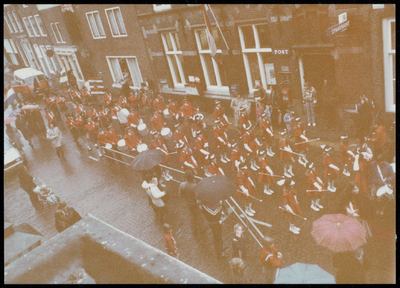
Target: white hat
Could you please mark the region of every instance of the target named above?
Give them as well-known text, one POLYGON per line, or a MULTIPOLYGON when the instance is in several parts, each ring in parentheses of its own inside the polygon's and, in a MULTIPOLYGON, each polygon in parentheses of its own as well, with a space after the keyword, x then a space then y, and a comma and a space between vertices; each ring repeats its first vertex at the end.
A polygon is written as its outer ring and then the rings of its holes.
POLYGON ((347 139, 348 137, 348 135, 344 135, 344 136, 339 137, 342 139, 347 139))

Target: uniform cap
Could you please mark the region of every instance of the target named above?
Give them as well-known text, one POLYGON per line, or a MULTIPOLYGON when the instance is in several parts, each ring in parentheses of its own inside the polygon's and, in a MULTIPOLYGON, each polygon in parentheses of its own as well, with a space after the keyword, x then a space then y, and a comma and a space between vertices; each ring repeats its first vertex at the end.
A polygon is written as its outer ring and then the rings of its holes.
POLYGON ((282 132, 279 132, 279 134, 283 136, 287 134, 287 132, 285 128, 282 132))
POLYGON ((215 100, 215 104, 220 104, 220 101, 219 100, 215 100))
POLYGON ((216 124, 220 124, 222 122, 218 119, 217 119, 213 122, 216 124))
POLYGON ((240 166, 239 169, 242 170, 247 170, 248 169, 247 165, 244 164, 240 166))
POLYGON ((326 146, 324 150, 326 152, 330 151, 332 148, 331 146, 326 146))
POLYGON ((302 119, 299 117, 298 117, 294 120, 297 122, 298 122, 302 119))
POLYGON ((342 139, 347 139, 348 137, 348 135, 344 135, 344 136, 339 137, 342 139))
POLYGON ((215 155, 213 153, 210 157, 211 160, 215 159, 215 155))

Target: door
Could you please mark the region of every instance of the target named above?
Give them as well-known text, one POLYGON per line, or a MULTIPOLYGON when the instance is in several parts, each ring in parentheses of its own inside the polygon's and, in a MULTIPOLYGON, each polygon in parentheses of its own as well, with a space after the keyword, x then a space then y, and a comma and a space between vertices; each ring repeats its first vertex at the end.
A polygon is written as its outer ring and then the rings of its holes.
POLYGON ((335 72, 334 59, 332 55, 328 54, 303 54, 301 60, 302 60, 303 74, 303 78, 305 82, 307 82, 316 89, 317 93, 321 90, 324 80, 327 79, 330 84, 335 85, 335 72))

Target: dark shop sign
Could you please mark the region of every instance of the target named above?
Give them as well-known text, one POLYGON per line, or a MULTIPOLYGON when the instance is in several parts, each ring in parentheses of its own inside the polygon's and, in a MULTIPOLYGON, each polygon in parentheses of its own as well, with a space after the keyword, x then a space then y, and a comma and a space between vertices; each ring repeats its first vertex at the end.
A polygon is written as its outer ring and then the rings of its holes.
POLYGON ((291 50, 289 49, 272 49, 273 55, 291 55, 291 50))
POLYGON ((348 19, 347 21, 346 21, 342 23, 337 24, 331 27, 327 28, 326 32, 327 36, 331 36, 339 32, 346 30, 349 26, 350 23, 348 19))

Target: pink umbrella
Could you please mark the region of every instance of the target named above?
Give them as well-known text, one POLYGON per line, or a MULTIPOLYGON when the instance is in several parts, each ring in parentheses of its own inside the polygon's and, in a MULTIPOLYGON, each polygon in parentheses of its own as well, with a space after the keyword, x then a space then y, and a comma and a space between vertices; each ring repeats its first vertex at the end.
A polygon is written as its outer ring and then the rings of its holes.
POLYGON ((18 118, 15 117, 8 117, 4 119, 4 124, 9 124, 13 122, 18 118))
POLYGON ((356 249, 366 242, 366 230, 359 221, 351 217, 341 214, 328 214, 313 222, 312 235, 318 244, 335 252, 351 251, 356 249))

